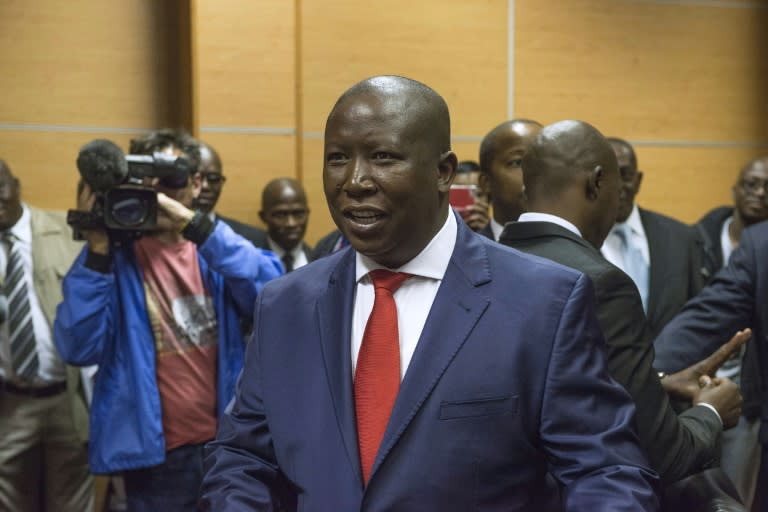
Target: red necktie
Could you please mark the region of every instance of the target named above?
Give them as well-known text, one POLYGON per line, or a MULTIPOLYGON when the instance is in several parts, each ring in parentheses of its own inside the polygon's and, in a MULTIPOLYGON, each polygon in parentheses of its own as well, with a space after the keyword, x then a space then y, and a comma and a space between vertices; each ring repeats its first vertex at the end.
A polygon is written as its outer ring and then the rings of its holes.
POLYGON ((375 290, 374 305, 366 325, 358 358, 354 382, 354 388, 359 447, 364 483, 367 483, 399 389, 400 381, 400 354, 396 304, 392 295, 411 274, 395 273, 385 270, 373 270, 370 274, 375 290))

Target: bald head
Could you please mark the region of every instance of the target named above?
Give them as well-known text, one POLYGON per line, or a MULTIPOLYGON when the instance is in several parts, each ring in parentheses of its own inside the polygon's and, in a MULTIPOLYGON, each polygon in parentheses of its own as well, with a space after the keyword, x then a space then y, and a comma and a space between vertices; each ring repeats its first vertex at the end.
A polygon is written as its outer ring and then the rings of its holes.
POLYGON ((268 210, 274 207, 276 204, 290 200, 292 202, 298 201, 306 204, 306 199, 305 192, 301 184, 292 178, 278 178, 269 182, 262 191, 262 210, 268 210))
POLYGON ((536 121, 528 119, 513 119, 502 123, 498 125, 485 135, 481 143, 479 153, 479 163, 482 172, 487 173, 491 171, 491 166, 496 154, 509 144, 510 140, 524 141, 530 138, 538 132, 542 127, 540 123, 536 121))
POLYGON ((552 124, 542 129, 529 147, 523 159, 523 175, 529 210, 557 215, 575 224, 589 242, 599 248, 615 221, 619 197, 619 177, 616 157, 610 145, 598 130, 585 122, 568 120, 552 124))
POLYGON ((385 116, 401 118, 418 136, 420 140, 429 143, 433 150, 438 154, 450 151, 450 118, 448 106, 443 98, 435 91, 421 82, 401 76, 386 75, 372 77, 357 83, 344 92, 337 101, 328 117, 328 121, 338 113, 341 107, 360 97, 374 97, 382 107, 381 113, 385 116))

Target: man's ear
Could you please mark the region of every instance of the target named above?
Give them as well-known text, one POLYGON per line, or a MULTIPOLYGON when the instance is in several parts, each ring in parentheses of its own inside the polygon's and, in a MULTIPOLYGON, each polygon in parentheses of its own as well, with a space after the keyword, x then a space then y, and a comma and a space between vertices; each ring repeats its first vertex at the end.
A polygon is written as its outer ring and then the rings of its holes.
POLYGON ((485 196, 486 200, 490 202, 492 199, 490 181, 490 176, 485 172, 481 171, 478 177, 478 186, 480 190, 483 194, 485 196))
POLYGON ((637 180, 636 187, 636 193, 638 193, 639 192, 642 181, 643 176, 643 172, 639 170, 638 169, 636 176, 636 182, 637 180))
POLYGON ((258 213, 258 215, 261 220, 265 225, 267 224, 265 212, 262 210, 261 209, 258 213))
POLYGON ((602 166, 598 165, 593 170, 589 172, 587 179, 585 192, 588 199, 593 200, 597 199, 602 187, 603 187, 604 173, 602 166))
POLYGON ((457 157, 453 151, 448 151, 440 155, 440 160, 438 164, 438 188, 440 192, 447 193, 454 179, 458 163, 457 157))

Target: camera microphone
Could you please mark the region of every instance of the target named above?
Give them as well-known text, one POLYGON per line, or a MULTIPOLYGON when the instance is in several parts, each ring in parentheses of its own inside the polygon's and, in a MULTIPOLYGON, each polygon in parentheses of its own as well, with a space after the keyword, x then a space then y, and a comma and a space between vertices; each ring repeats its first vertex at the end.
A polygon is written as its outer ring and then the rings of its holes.
POLYGON ((77 158, 77 167, 82 177, 95 190, 106 190, 118 185, 123 182, 128 173, 128 165, 123 151, 114 143, 105 139, 96 139, 86 144, 81 148, 77 158))
POLYGON ((0 295, 0 324, 5 323, 8 317, 8 298, 4 295, 0 295))

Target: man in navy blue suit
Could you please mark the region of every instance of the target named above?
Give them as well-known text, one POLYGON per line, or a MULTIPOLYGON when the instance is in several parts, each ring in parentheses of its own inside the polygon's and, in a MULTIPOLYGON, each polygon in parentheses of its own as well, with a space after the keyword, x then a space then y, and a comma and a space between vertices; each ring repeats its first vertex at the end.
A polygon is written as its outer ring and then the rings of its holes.
POLYGON ((221 421, 216 441, 209 446, 201 502, 202 510, 315 510, 414 511, 517 510, 618 511, 657 510, 656 475, 650 470, 633 431, 634 408, 627 393, 608 376, 602 354, 603 338, 596 319, 592 285, 582 273, 500 246, 473 232, 449 212, 448 191, 458 162, 450 147, 449 113, 445 101, 429 87, 404 77, 383 76, 361 81, 343 94, 328 117, 325 134, 324 188, 333 219, 351 245, 267 285, 257 301, 254 330, 235 400, 221 421), (397 279, 401 285, 382 284, 397 279))

